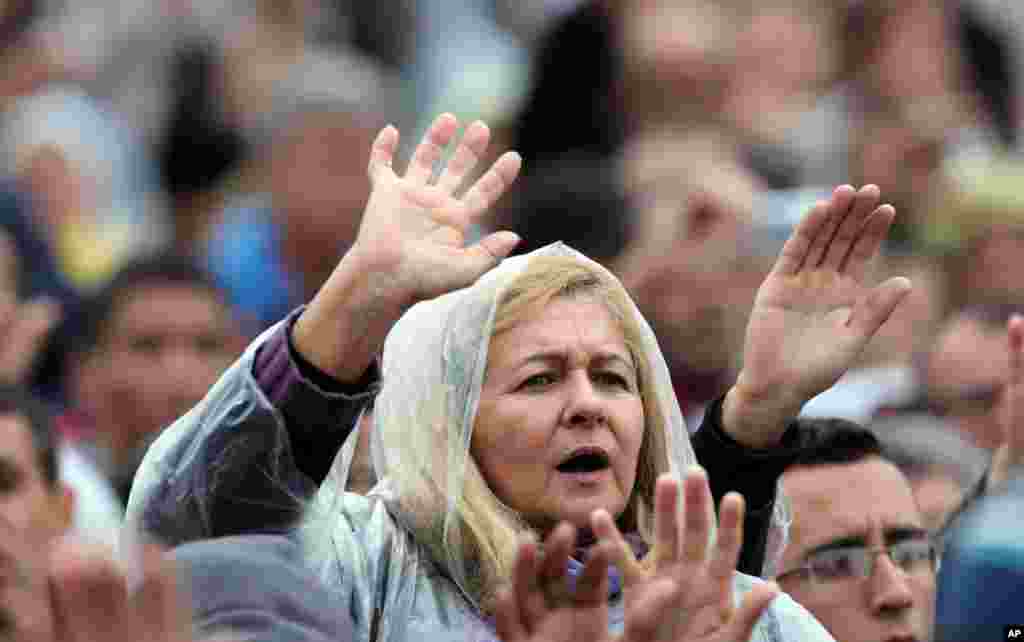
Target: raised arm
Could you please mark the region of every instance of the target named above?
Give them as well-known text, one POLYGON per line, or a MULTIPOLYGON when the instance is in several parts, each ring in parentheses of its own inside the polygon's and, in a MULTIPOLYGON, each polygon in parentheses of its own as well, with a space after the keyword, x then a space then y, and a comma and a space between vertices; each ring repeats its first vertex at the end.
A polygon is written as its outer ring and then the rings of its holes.
POLYGON ((472 123, 436 181, 431 171, 459 127, 454 115, 442 115, 433 123, 402 177, 391 168, 399 134, 392 126, 384 129, 371 147, 369 166, 372 188, 356 242, 291 328, 290 347, 283 342, 288 325, 278 326, 255 343, 194 409, 165 431, 147 454, 137 474, 128 508, 128 519, 171 546, 202 538, 261 531, 279 531, 289 527, 320 480, 297 464, 303 453, 318 449, 330 457, 351 429, 351 413, 337 415, 308 397, 297 401, 309 411, 331 415, 297 423, 281 405, 287 383, 273 377, 275 365, 260 362, 271 351, 287 360, 291 348, 310 366, 339 384, 359 382, 378 353, 392 324, 413 302, 468 285, 506 256, 519 240, 514 234, 498 232, 467 246, 466 232, 517 177, 521 161, 515 153, 505 153, 462 194, 459 189, 488 145, 489 131, 483 123, 472 123))
POLYGON ((404 177, 393 170, 393 160, 400 136, 394 127, 385 128, 374 142, 368 165, 373 189, 355 243, 296 323, 293 336, 296 349, 317 368, 341 381, 357 381, 382 347, 389 328, 412 303, 466 286, 509 254, 519 241, 513 233, 497 232, 470 246, 465 245, 467 231, 515 180, 521 165, 517 153, 505 153, 460 197, 457 192, 486 150, 490 130, 481 122, 471 124, 440 176, 432 182, 434 168, 446 146, 453 140, 459 124, 453 115, 442 115, 433 123, 412 157, 404 177))
POLYGON ((847 185, 837 188, 829 201, 818 203, 802 220, 784 246, 778 260, 757 293, 746 334, 743 367, 735 385, 727 393, 722 411, 723 428, 737 441, 750 448, 769 448, 778 444, 790 420, 796 417, 804 403, 834 384, 851 367, 865 346, 910 290, 909 280, 898 276, 872 288, 868 283, 868 268, 880 248, 895 214, 891 205, 879 205, 879 188, 869 184, 858 191, 847 185))

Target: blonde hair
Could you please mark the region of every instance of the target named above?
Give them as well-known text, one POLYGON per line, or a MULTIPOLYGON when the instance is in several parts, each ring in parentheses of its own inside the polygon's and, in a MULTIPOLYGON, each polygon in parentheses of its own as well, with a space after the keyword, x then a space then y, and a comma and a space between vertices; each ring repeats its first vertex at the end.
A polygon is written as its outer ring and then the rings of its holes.
MULTIPOLYGON (((639 456, 637 474, 632 493, 622 514, 617 517, 621 529, 638 532, 647 543, 653 542, 653 501, 655 481, 660 474, 669 470, 664 422, 655 399, 649 360, 642 350, 641 329, 624 289, 607 276, 569 256, 542 256, 533 259, 503 293, 497 307, 491 339, 510 328, 555 298, 566 297, 583 297, 605 305, 619 326, 636 365, 639 389, 645 412, 645 431, 639 456)), ((524 533, 532 531, 516 513, 499 499, 488 485, 473 458, 468 457, 466 463, 463 491, 458 508, 458 527, 464 555, 475 571, 476 585, 470 589, 481 606, 487 611, 498 587, 510 579, 518 544, 524 533)), ((436 530, 428 535, 430 548, 443 548, 436 530)), ((434 506, 434 516, 445 512, 434 506)))

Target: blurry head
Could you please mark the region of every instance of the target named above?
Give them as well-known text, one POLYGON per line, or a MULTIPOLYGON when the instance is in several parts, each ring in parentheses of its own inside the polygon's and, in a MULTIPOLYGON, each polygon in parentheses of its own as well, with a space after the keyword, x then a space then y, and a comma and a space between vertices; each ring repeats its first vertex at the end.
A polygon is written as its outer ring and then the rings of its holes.
POLYGON ((880 444, 872 433, 850 422, 839 420, 814 420, 813 440, 782 476, 782 489, 791 501, 793 519, 789 542, 783 554, 776 579, 781 587, 819 619, 836 639, 860 641, 929 639, 933 613, 936 561, 934 546, 918 509, 909 482, 896 466, 882 458, 880 444))
POLYGON ((134 458, 136 449, 147 444, 162 429, 198 402, 240 350, 242 341, 239 330, 221 291, 205 273, 184 259, 169 254, 137 259, 122 268, 105 287, 87 303, 85 317, 86 334, 79 342, 72 386, 79 407, 94 419, 100 442, 105 444, 118 468, 134 458))
POLYGON ((961 518, 950 535, 938 581, 935 636, 936 642, 959 642, 965 640, 1014 639, 1005 633, 1010 626, 1020 625, 1020 603, 1018 597, 1024 589, 1024 548, 1020 536, 1024 523, 1024 478, 1013 479, 1002 492, 984 497, 961 518))
POLYGON ((934 533, 943 526, 954 509, 958 507, 965 492, 971 489, 984 473, 988 460, 983 451, 971 445, 957 431, 955 425, 927 413, 896 413, 871 422, 871 429, 879 438, 883 446, 885 458, 897 466, 909 481, 925 526, 934 533))
POLYGON ((971 443, 984 449, 993 449, 1002 442, 1003 387, 1009 375, 1009 364, 1006 329, 1008 320, 1013 313, 1021 311, 1018 305, 985 305, 966 308, 952 315, 940 328, 923 363, 923 378, 929 403, 933 411, 950 419, 971 443))
POLYGON ((377 131, 386 122, 386 113, 393 101, 384 77, 372 64, 362 58, 321 56, 309 53, 275 93, 271 110, 252 131, 269 171, 268 185, 280 226, 285 258, 304 274, 310 273, 317 288, 355 237, 370 187, 363 150, 368 149, 377 131))
POLYGON ((565 157, 538 168, 522 179, 520 185, 498 209, 494 218, 487 226, 495 230, 508 230, 517 233, 523 240, 515 250, 516 254, 524 254, 555 242, 563 242, 610 269, 636 235, 638 225, 632 204, 627 197, 618 166, 604 159, 584 157, 565 157))
POLYGON ((728 371, 734 364, 749 308, 761 276, 756 274, 747 250, 751 236, 754 199, 763 186, 739 160, 735 141, 717 130, 682 133, 670 129, 652 131, 634 141, 624 155, 624 179, 637 219, 635 235, 617 269, 643 313, 655 329, 670 365, 704 373, 728 371))
POLYGON ((58 439, 52 415, 44 405, 19 389, 5 385, 0 387, 0 520, 15 530, 37 541, 45 541, 64 533, 69 528, 73 498, 58 478, 57 451, 58 439))

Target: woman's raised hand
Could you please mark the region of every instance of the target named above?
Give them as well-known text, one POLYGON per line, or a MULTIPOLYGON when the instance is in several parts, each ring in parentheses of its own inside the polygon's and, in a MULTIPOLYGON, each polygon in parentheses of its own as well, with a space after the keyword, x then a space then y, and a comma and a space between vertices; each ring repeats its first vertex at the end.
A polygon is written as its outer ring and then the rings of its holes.
POLYGON ((545 541, 543 558, 534 543, 522 544, 516 563, 512 585, 498 596, 496 611, 497 631, 503 642, 740 642, 748 640, 758 619, 778 592, 773 584, 760 584, 750 592, 738 609, 734 608, 732 581, 742 539, 743 499, 732 493, 722 501, 718 538, 714 547, 708 546, 713 516, 708 510, 712 501, 704 472, 690 474, 684 483, 685 508, 681 523, 678 508, 679 482, 666 477, 658 481, 656 493, 656 546, 639 562, 607 512, 595 512, 593 528, 600 541, 592 549, 573 593, 567 588, 566 567, 576 537, 573 527, 562 524, 545 541), (608 565, 616 564, 624 577, 625 620, 622 636, 616 639, 608 632, 608 565))
POLYGON ((510 252, 519 239, 508 231, 495 233, 470 246, 465 245, 467 231, 507 189, 518 175, 522 161, 516 153, 508 151, 459 196, 459 190, 486 151, 490 135, 488 127, 479 121, 470 124, 452 156, 434 181, 434 170, 444 150, 454 138, 459 125, 455 116, 444 114, 436 119, 416 149, 403 176, 399 176, 392 166, 399 139, 398 130, 389 126, 379 134, 372 147, 369 164, 372 191, 354 249, 372 264, 388 272, 400 294, 415 299, 429 298, 468 285, 510 252))
POLYGON ((510 232, 495 232, 468 246, 466 242, 469 229, 513 183, 521 168, 521 159, 514 151, 503 154, 468 189, 460 190, 486 151, 491 133, 483 122, 471 123, 451 156, 435 180, 435 168, 445 149, 454 139, 460 124, 453 115, 443 114, 433 122, 401 176, 393 167, 400 134, 392 125, 382 130, 373 143, 368 167, 372 188, 355 243, 296 323, 293 333, 294 346, 313 364, 341 381, 357 380, 382 346, 388 329, 412 303, 467 286, 509 254, 520 239, 510 232))
POLYGON ((909 280, 898 276, 872 288, 868 284, 869 267, 880 248, 896 212, 890 205, 880 205, 879 188, 869 184, 858 191, 848 185, 836 188, 830 200, 819 202, 802 220, 784 246, 778 260, 757 293, 746 333, 743 368, 734 387, 728 393, 723 410, 724 427, 734 438, 748 446, 765 447, 777 442, 789 421, 809 399, 831 386, 852 366, 864 347, 910 290, 909 280))

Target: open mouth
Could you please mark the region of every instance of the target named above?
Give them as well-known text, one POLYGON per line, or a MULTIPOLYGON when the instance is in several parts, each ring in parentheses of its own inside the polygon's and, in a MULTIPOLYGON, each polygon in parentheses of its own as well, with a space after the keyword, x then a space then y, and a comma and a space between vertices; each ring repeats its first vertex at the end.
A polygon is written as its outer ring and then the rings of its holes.
POLYGON ((600 471, 610 467, 610 460, 608 455, 603 449, 592 447, 578 448, 571 453, 555 468, 560 472, 565 473, 588 473, 600 471))

